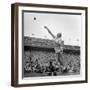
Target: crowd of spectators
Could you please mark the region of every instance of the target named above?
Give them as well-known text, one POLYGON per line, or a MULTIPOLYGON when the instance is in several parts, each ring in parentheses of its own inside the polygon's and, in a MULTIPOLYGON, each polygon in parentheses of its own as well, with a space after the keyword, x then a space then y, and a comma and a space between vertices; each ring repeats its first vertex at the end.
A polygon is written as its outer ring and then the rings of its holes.
POLYGON ((32 72, 37 73, 47 73, 51 74, 48 72, 53 72, 55 76, 57 72, 63 72, 61 73, 65 72, 68 73, 73 72, 71 73, 75 72, 73 73, 80 72, 80 55, 68 54, 63 53, 63 61, 62 59, 65 68, 66 69, 62 71, 62 67, 61 67, 59 62, 58 61, 56 57, 56 54, 52 52, 42 51, 44 52, 40 51, 30 51, 32 52, 28 51, 25 51, 24 54, 24 71, 26 72, 30 72, 34 73, 32 72))

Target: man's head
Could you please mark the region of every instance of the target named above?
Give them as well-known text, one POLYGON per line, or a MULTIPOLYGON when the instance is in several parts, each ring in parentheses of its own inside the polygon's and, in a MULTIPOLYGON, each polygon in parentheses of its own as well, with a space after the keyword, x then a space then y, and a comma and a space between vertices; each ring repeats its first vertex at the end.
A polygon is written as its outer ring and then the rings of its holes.
POLYGON ((62 36, 62 34, 61 33, 57 33, 57 38, 63 37, 62 36))

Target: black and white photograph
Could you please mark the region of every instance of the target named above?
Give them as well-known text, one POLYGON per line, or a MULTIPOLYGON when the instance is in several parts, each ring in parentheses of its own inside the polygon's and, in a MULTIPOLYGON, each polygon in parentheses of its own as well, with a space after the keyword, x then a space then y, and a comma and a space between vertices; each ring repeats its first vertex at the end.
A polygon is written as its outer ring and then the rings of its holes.
POLYGON ((14 75, 13 73, 11 77, 15 79, 11 81, 17 86, 18 85, 24 86, 35 85, 49 85, 69 83, 82 83, 87 82, 87 7, 66 6, 51 5, 33 4, 17 4, 19 3, 15 4, 14 9, 12 6, 12 10, 14 10, 14 13, 12 13, 13 18, 12 31, 13 29, 12 33, 12 41, 13 41, 12 45, 13 49, 12 58, 15 61, 12 61, 12 71, 14 71, 14 75))
POLYGON ((64 75, 62 76, 69 75, 76 75, 80 74, 80 56, 81 38, 81 14, 68 13, 56 12, 55 13, 38 11, 37 12, 27 11, 23 11, 24 13, 23 17, 24 29, 24 77, 36 77, 53 76, 57 76, 64 75))

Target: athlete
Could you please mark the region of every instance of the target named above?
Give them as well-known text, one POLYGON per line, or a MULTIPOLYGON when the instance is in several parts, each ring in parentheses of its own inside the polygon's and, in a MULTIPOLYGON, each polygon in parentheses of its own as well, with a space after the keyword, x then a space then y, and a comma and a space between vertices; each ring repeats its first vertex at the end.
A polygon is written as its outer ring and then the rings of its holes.
POLYGON ((62 61, 63 57, 62 59, 63 49, 64 42, 61 37, 63 36, 61 35, 63 34, 59 33, 55 36, 48 28, 47 26, 44 26, 45 30, 46 28, 48 32, 52 37, 55 43, 55 47, 54 48, 57 58, 57 59, 59 62, 62 68, 63 67, 64 68, 63 62, 62 61))

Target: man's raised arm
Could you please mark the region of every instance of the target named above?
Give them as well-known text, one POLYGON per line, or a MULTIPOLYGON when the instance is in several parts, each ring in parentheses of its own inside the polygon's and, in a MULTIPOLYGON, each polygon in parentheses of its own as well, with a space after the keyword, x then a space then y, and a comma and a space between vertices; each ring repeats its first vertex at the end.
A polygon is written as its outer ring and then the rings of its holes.
POLYGON ((49 33, 53 38, 55 38, 54 34, 51 32, 47 26, 44 26, 44 27, 49 33))

